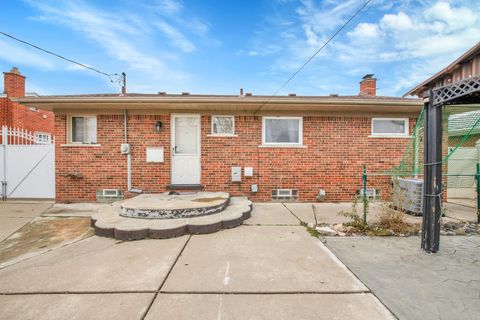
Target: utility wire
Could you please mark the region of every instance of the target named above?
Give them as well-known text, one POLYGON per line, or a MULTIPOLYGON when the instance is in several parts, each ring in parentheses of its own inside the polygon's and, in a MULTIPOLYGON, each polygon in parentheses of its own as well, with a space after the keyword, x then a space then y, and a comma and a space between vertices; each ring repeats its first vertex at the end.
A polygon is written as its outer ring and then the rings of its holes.
POLYGON ((76 61, 70 59, 58 54, 48 50, 42 48, 29 42, 22 40, 11 35, 7 33, 0 31, 0 34, 27 45, 46 53, 47 53, 56 57, 77 65, 95 72, 108 77, 112 83, 117 81, 112 80, 112 76, 116 76, 119 74, 109 74, 101 71, 97 69, 86 65, 76 61))
POLYGON ((337 35, 357 16, 365 7, 369 5, 372 0, 368 0, 333 34, 310 58, 281 85, 262 105, 254 112, 254 116, 258 112, 269 102, 293 79, 298 73, 318 55, 337 35))

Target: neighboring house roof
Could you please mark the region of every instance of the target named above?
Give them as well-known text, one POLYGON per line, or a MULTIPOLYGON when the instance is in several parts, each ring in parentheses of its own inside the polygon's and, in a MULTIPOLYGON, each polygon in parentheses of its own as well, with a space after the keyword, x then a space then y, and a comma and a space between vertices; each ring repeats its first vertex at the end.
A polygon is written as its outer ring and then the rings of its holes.
POLYGON ((71 110, 79 111, 84 110, 96 111, 110 109, 140 109, 167 110, 183 112, 190 111, 200 112, 229 111, 239 113, 252 113, 261 108, 260 113, 271 112, 287 113, 304 112, 313 112, 348 113, 355 112, 360 113, 364 112, 375 113, 418 113, 423 105, 420 99, 393 97, 369 96, 340 96, 336 95, 324 96, 299 96, 293 95, 283 96, 229 95, 165 94, 167 93, 151 94, 129 93, 125 95, 111 94, 98 94, 27 97, 16 99, 22 104, 60 112, 71 110))
POLYGON ((448 119, 448 136, 462 136, 468 134, 468 133, 473 134, 480 134, 480 110, 475 110, 473 111, 465 112, 457 114, 450 115, 448 119))
POLYGON ((412 89, 403 95, 403 97, 413 95, 417 95, 427 89, 434 86, 437 82, 446 76, 451 74, 462 64, 472 59, 480 54, 480 41, 478 43, 455 60, 446 67, 429 78, 416 86, 412 89))

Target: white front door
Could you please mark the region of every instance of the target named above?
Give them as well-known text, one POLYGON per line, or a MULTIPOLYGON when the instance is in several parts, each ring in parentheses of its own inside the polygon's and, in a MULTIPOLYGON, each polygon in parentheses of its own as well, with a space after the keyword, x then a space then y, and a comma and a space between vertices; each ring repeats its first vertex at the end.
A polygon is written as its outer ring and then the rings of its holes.
POLYGON ((171 121, 172 125, 171 132, 172 158, 172 184, 200 184, 200 115, 172 115, 171 121))

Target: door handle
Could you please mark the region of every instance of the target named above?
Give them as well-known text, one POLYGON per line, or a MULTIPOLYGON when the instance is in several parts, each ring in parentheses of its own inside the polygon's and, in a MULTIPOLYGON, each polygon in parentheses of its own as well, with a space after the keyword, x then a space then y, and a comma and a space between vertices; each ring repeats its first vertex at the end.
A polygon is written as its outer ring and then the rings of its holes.
POLYGON ((175 146, 172 148, 173 154, 176 154, 177 150, 177 146, 175 146))

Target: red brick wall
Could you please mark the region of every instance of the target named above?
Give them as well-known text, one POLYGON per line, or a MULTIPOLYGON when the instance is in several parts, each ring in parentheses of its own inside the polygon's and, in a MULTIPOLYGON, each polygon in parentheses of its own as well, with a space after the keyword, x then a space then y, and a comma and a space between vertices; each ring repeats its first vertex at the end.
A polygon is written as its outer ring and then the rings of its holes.
MULTIPOLYGON (((299 190, 300 201, 314 201, 320 188, 327 190, 327 201, 351 201, 357 189, 362 188, 362 165, 366 164, 370 172, 378 172, 399 164, 409 140, 392 138, 369 138, 371 131, 371 117, 330 117, 310 116, 304 117, 304 143, 307 148, 261 148, 262 117, 235 116, 235 127, 237 137, 210 137, 211 117, 204 115, 201 119, 201 182, 207 191, 227 191, 234 195, 246 195, 254 200, 267 201, 271 199, 271 190, 278 188, 291 188, 299 190), (242 183, 231 183, 231 166, 253 166, 254 177, 242 177, 242 183), (259 191, 256 195, 250 192, 250 184, 258 184, 259 191)), ((119 147, 123 140, 123 115, 99 115, 97 119, 97 142, 102 146, 62 146, 66 141, 66 115, 56 115, 56 144, 57 201, 95 200, 95 190, 103 188, 116 188, 127 191, 126 156, 120 154, 119 147), (84 178, 71 178, 68 173, 81 173, 84 178)), ((164 192, 170 181, 170 115, 129 115, 129 142, 132 146, 132 186, 147 192, 164 192), (145 163, 146 146, 164 146, 165 163, 145 163), (164 123, 160 133, 154 132, 154 125, 159 119, 164 123)), ((388 188, 388 177, 369 178, 369 187, 374 187, 386 192, 388 188)), ((416 119, 410 119, 410 131, 414 127, 416 119)))
POLYGON ((28 107, 19 104, 8 99, 1 99, 3 100, 7 100, 5 104, 7 111, 7 116, 3 118, 2 124, 13 127, 17 127, 25 129, 29 131, 36 132, 44 132, 54 134, 54 114, 51 112, 38 109, 31 109, 28 107))
POLYGON ((0 125, 5 125, 11 127, 16 127, 34 132, 44 132, 54 134, 54 115, 52 112, 40 110, 32 109, 12 101, 11 98, 19 98, 25 96, 25 77, 20 74, 16 68, 13 68, 11 72, 4 72, 4 90, 7 96, 6 98, 0 98, 0 125))
POLYGON ((4 91, 7 95, 8 98, 16 98, 25 96, 25 77, 20 74, 17 69, 13 68, 11 72, 4 72, 4 91))
POLYGON ((360 82, 360 95, 367 96, 376 96, 376 79, 372 78, 367 78, 369 79, 365 79, 360 82))

